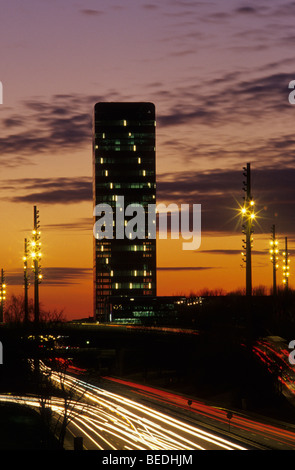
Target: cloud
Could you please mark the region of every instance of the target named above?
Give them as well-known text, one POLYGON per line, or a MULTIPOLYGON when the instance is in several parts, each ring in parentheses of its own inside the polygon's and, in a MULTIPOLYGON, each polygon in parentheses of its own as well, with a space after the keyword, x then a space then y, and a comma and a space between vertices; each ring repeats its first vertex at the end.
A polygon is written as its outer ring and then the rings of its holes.
MULTIPOLYGON (((242 189, 244 179, 242 167, 240 171, 234 170, 194 171, 178 172, 177 177, 172 173, 161 174, 157 183, 157 200, 167 203, 190 204, 191 210, 193 204, 201 204, 202 210, 202 232, 220 232, 237 233, 241 231, 241 226, 238 209, 242 205, 245 194, 242 189)), ((295 208, 295 190, 294 186, 295 174, 295 168, 272 168, 256 169, 251 167, 253 197, 256 202, 258 214, 256 233, 270 233, 272 224, 276 224, 279 232, 287 234, 295 233, 295 222, 294 218, 295 208)))
MULTIPOLYGON (((51 286, 62 286, 76 284, 80 284, 83 280, 92 278, 93 270, 92 268, 66 267, 45 267, 42 271, 43 276, 42 287, 51 286)), ((16 286, 23 285, 23 270, 6 271, 6 281, 9 286, 16 286)), ((30 275, 33 281, 33 274, 30 275)))
MULTIPOLYGON (((210 250, 199 250, 195 253, 203 253, 215 255, 227 255, 225 256, 232 255, 241 255, 241 250, 237 250, 233 249, 232 250, 228 249, 214 249, 210 250)), ((265 255, 267 251, 252 250, 252 254, 257 255, 265 255)))
POLYGON ((82 280, 88 279, 92 278, 93 272, 93 268, 59 267, 45 267, 43 271, 44 280, 43 283, 44 285, 55 286, 69 285, 76 284, 80 284, 82 280))
POLYGON ((6 196, 7 199, 13 202, 21 203, 50 204, 61 204, 85 202, 91 202, 92 198, 92 179, 88 177, 78 177, 74 178, 61 177, 57 178, 27 178, 20 180, 9 180, 5 182, 5 191, 15 191, 15 187, 20 194, 16 195, 6 196))
POLYGON ((67 222, 56 224, 52 224, 42 225, 42 227, 46 232, 51 231, 59 231, 59 230, 63 232, 66 230, 84 231, 88 232, 93 230, 93 217, 84 217, 79 219, 74 222, 67 222))
POLYGON ((145 3, 142 7, 147 10, 158 10, 159 6, 155 4, 149 3, 145 3))
POLYGON ((84 15, 89 16, 100 16, 104 14, 104 11, 100 10, 92 9, 81 9, 80 12, 81 13, 84 15))
POLYGON ((270 117, 273 119, 276 114, 284 112, 285 119, 291 118, 293 110, 288 101, 289 90, 287 84, 295 77, 288 73, 277 73, 254 78, 247 78, 242 74, 233 74, 231 78, 226 72, 224 75, 202 85, 198 84, 175 89, 174 93, 167 96, 173 105, 167 108, 166 113, 161 113, 157 119, 161 127, 175 126, 196 124, 209 126, 222 126, 232 123, 243 123, 252 124, 254 119, 270 117))
POLYGON ((1 159, 5 164, 4 156, 12 154, 17 157, 21 157, 31 158, 32 156, 41 155, 47 152, 54 153, 82 148, 86 145, 91 145, 92 129, 92 117, 93 107, 95 103, 100 97, 58 94, 52 97, 51 101, 43 101, 40 99, 35 99, 27 100, 22 103, 23 109, 20 114, 26 118, 24 120, 18 119, 14 115, 4 118, 3 124, 7 132, 2 134, 0 141, 0 151, 1 159))
POLYGON ((255 7, 244 6, 246 7, 241 7, 235 10, 236 13, 243 14, 252 14, 256 15, 259 11, 261 9, 253 8, 255 7))
MULTIPOLYGON (((200 133, 200 126, 205 126, 217 132, 226 126, 233 125, 242 129, 247 125, 251 128, 255 119, 267 128, 269 122, 282 116, 286 122, 291 122, 294 110, 288 101, 289 92, 288 84, 295 77, 287 73, 266 73, 269 69, 261 69, 262 76, 252 78, 241 71, 230 73, 226 71, 213 79, 188 83, 168 89, 164 83, 154 82, 148 87, 156 105, 158 126, 158 133, 177 127, 178 131, 167 146, 175 149, 178 142, 184 147, 181 149, 184 159, 202 152, 205 158, 213 157, 213 148, 217 158, 220 153, 232 152, 236 156, 236 149, 231 142, 224 146, 224 141, 218 142, 218 134, 210 146, 207 140, 208 153, 204 154, 204 148, 198 150, 205 143, 191 134, 189 139, 181 139, 184 130, 189 128, 200 133)), ((16 166, 40 158, 45 154, 58 154, 88 148, 91 152, 93 106, 98 101, 126 101, 127 97, 113 90, 109 90, 104 96, 57 94, 47 101, 37 98, 24 101, 18 117, 14 112, 2 119, 3 132, 0 138, 0 160, 2 166, 16 166)), ((252 140, 247 142, 247 152, 254 154, 259 143, 252 140)), ((183 53, 192 53, 194 49, 186 48, 183 53)), ((245 145, 239 149, 241 153, 245 151, 245 145)), ((134 96, 129 96, 129 100, 134 100, 134 96)))
MULTIPOLYGON (((228 232, 241 230, 238 214, 238 209, 243 203, 244 193, 242 189, 244 180, 242 164, 240 169, 226 170, 197 171, 167 172, 159 175, 157 179, 157 203, 163 203, 190 204, 191 210, 193 204, 201 204, 202 210, 202 231, 228 232)), ((277 224, 280 231, 287 234, 295 233, 295 190, 294 186, 295 176, 295 168, 279 168, 270 160, 269 167, 257 168, 251 165, 252 190, 259 214, 259 226, 257 230, 261 233, 268 233, 272 224, 277 224)), ((5 200, 19 203, 40 204, 67 204, 85 202, 92 204, 92 177, 60 177, 58 178, 29 178, 10 180, 4 182, 1 189, 5 191, 5 200)), ((88 229, 88 217, 76 222, 69 223, 69 228, 88 229)), ((272 146, 290 149, 293 145, 293 140, 290 135, 290 142, 281 142, 276 139, 272 142, 272 146)), ((50 227, 58 229, 58 225, 50 227)))
POLYGON ((157 267, 157 271, 199 271, 213 269, 217 269, 217 267, 199 267, 201 266, 195 267, 196 266, 192 267, 188 266, 184 267, 179 266, 181 267, 157 267))

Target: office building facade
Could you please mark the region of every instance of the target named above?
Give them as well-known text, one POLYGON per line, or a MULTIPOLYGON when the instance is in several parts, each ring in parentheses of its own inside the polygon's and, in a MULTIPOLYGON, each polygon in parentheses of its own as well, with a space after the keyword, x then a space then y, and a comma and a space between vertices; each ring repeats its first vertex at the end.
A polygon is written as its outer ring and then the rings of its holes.
MULTIPOLYGON (((114 216, 112 220, 112 237, 109 230, 107 236, 95 235, 94 240, 94 315, 97 321, 112 321, 111 297, 150 296, 156 296, 156 238, 151 236, 148 223, 149 211, 149 204, 156 205, 156 177, 155 144, 155 106, 151 103, 109 103, 104 102, 95 104, 94 111, 93 142, 93 195, 95 208, 104 204, 111 208, 114 216), (134 213, 125 211, 127 206, 144 212, 145 224, 139 227, 133 226, 134 231, 138 230, 138 235, 128 238, 126 228, 134 219, 134 213)), ((105 212, 97 213, 94 217, 94 225, 100 223, 105 212)))

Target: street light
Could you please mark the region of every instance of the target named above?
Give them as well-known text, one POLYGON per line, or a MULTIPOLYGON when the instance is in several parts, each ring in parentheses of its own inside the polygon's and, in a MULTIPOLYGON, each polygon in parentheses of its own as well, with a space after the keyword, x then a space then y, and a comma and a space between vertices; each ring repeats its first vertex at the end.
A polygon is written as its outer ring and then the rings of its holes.
POLYGON ((279 252, 278 245, 278 241, 276 238, 275 229, 275 225, 273 225, 272 228, 272 238, 270 241, 270 247, 269 251, 270 255, 270 259, 273 265, 273 295, 276 295, 277 291, 276 278, 276 272, 279 266, 278 266, 277 262, 279 258, 278 256, 279 252))
POLYGON ((34 320, 37 325, 39 321, 39 285, 42 280, 41 265, 40 260, 41 262, 41 242, 40 240, 41 236, 39 220, 39 212, 36 206, 34 206, 34 227, 32 233, 33 236, 31 242, 31 246, 30 255, 32 259, 32 267, 34 274, 34 320))
POLYGON ((283 283, 286 290, 288 290, 288 282, 290 273, 290 269, 289 266, 290 262, 288 250, 287 237, 285 237, 285 250, 283 253, 283 283))
POLYGON ((246 181, 243 182, 244 186, 244 191, 246 192, 246 196, 244 199, 244 204, 240 211, 242 218, 243 224, 242 222, 243 232, 245 235, 245 240, 243 240, 243 250, 245 250, 246 274, 246 295, 251 296, 252 294, 252 274, 251 251, 253 239, 253 225, 255 221, 256 215, 254 209, 255 203, 252 197, 251 192, 251 184, 250 163, 248 163, 246 167, 242 168, 244 169, 243 175, 246 177, 246 181))
POLYGON ((1 273, 0 292, 0 322, 3 323, 4 319, 4 306, 6 298, 6 287, 4 271, 2 268, 1 273))

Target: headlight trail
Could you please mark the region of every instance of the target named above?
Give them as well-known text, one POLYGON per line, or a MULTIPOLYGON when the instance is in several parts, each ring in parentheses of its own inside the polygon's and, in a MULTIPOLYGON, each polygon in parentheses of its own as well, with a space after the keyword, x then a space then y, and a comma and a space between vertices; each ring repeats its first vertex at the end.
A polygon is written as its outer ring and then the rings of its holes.
MULTIPOLYGON (((96 449, 107 450, 120 450, 124 449, 143 450, 202 450, 211 449, 234 450, 246 450, 246 448, 212 433, 206 431, 196 426, 191 425, 120 395, 110 392, 66 374, 61 375, 51 369, 51 379, 60 384, 62 380, 63 385, 83 396, 83 401, 71 401, 70 406, 70 423, 71 429, 75 428, 79 433, 89 440, 96 449)), ((0 395, 0 401, 12 401, 25 404, 35 408, 41 407, 38 397, 17 397, 0 395)), ((64 413, 64 404, 62 399, 52 398, 48 404, 57 417, 62 417, 64 413)))

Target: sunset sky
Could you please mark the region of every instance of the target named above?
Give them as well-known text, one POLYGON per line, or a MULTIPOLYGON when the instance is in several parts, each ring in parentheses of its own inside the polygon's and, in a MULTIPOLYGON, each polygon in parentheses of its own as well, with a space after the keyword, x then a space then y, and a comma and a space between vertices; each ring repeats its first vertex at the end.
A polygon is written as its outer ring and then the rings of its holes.
MULTIPOLYGON (((272 269, 268 253, 271 226, 275 224, 281 252, 287 235, 291 256, 295 251, 295 189, 295 143, 294 130, 295 106, 289 103, 289 82, 295 79, 294 56, 294 30, 295 2, 279 0, 160 1, 118 0, 12 0, 1 3, 0 49, 1 53, 0 80, 3 85, 3 102, 0 106, 1 131, 0 140, 0 206, 1 210, 0 263, 6 274, 8 296, 23 293, 23 238, 29 238, 33 227, 33 206, 37 205, 40 212, 43 252, 42 265, 44 280, 40 288, 40 301, 45 308, 63 310, 68 319, 92 315, 92 262, 93 254, 92 209, 92 114, 94 104, 99 101, 151 101, 156 105, 157 125, 157 202, 202 204, 202 240, 200 249, 191 252, 181 250, 182 240, 159 240, 157 252, 158 268, 158 295, 172 295, 198 293, 205 289, 231 291, 245 287, 245 269, 241 267, 242 234, 236 210, 243 202, 243 167, 250 161, 252 173, 252 191, 259 213, 254 235, 253 256, 253 286, 265 285, 269 289, 272 283, 272 269)), ((277 279, 280 286, 283 272, 279 268, 277 279)), ((292 271, 292 255, 290 285, 294 286, 292 271)))

